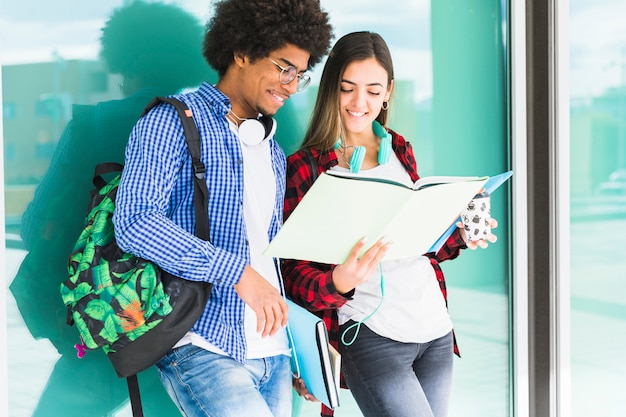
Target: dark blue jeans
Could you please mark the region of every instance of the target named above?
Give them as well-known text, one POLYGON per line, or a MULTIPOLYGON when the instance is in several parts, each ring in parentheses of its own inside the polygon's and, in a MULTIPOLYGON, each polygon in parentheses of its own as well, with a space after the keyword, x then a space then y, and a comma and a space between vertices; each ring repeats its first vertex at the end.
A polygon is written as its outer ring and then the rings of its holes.
MULTIPOLYGON (((358 336, 352 345, 346 346, 340 343, 340 352, 342 356, 342 369, 347 383, 364 417, 445 417, 448 411, 453 365, 453 341, 451 332, 444 336, 427 343, 402 343, 378 335, 362 324, 358 336)), ((341 327, 342 331, 354 322, 350 321, 341 327)))

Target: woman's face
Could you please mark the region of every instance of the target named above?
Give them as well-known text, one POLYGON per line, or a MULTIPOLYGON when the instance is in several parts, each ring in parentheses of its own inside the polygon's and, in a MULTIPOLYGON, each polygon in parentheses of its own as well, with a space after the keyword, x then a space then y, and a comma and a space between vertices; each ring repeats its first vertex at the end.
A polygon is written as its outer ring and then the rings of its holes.
POLYGON ((387 71, 373 57, 364 60, 352 62, 347 66, 341 79, 340 90, 340 103, 341 119, 345 130, 348 135, 358 134, 365 131, 371 132, 371 124, 376 118, 380 112, 384 102, 389 100, 392 85, 387 83, 388 77, 387 71))

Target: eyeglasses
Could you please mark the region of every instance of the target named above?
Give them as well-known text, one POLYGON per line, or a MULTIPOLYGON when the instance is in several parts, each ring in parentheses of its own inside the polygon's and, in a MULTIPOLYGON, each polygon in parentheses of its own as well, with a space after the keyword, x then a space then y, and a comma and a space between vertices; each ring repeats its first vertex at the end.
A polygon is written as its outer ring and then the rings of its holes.
POLYGON ((280 70, 279 79, 280 83, 284 85, 291 83, 294 79, 298 78, 297 91, 299 92, 304 90, 309 84, 311 80, 309 75, 304 74, 304 75, 299 74, 297 70, 294 66, 290 65, 284 67, 279 64, 272 59, 268 57, 269 60, 280 70))

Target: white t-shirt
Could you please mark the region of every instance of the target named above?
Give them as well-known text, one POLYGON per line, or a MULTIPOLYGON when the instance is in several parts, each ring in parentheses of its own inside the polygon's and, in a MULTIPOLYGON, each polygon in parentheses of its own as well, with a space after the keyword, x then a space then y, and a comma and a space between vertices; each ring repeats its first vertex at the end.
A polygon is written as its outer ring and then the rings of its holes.
MULTIPOLYGON (((369 280, 356 288, 353 298, 338 310, 339 321, 340 325, 351 319, 358 322, 367 318, 364 324, 379 335, 398 341, 408 343, 424 343, 443 336, 452 330, 452 323, 445 305, 445 301, 429 259, 424 256, 419 255, 409 258, 382 262, 382 278, 380 268, 377 268, 369 280), (379 309, 370 317, 366 318, 380 305, 379 309)), ((411 186, 412 180, 394 153, 388 163, 366 170, 359 171, 359 176, 390 179, 411 186)), ((334 166, 332 170, 347 171, 344 167, 334 166)), ((352 332, 346 335, 348 341, 352 336, 352 332)))
MULTIPOLYGON (((240 141, 242 151, 244 171, 244 218, 249 242, 250 260, 250 266, 254 269, 279 290, 279 280, 274 263, 273 258, 261 255, 269 243, 268 232, 275 209, 276 187, 275 174, 272 167, 270 144, 267 139, 258 144, 249 146, 240 141)), ((246 304, 244 321, 247 346, 247 359, 251 359, 275 356, 281 354, 290 355, 290 348, 284 327, 273 336, 262 337, 256 330, 256 313, 246 304)), ((179 346, 190 343, 216 353, 225 354, 222 350, 195 333, 190 332, 176 345, 179 346)), ((231 128, 237 135, 237 127, 231 123, 231 128)))

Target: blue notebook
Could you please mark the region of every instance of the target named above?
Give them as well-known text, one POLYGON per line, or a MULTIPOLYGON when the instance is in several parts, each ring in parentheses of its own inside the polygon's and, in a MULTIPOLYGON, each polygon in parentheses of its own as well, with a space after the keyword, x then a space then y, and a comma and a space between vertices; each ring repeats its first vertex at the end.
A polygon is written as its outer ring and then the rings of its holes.
POLYGON ((340 356, 334 348, 329 344, 327 328, 323 320, 290 300, 286 300, 289 310, 288 334, 290 339, 292 351, 291 363, 293 376, 302 378, 311 394, 328 407, 333 409, 339 405, 339 380, 340 356))

